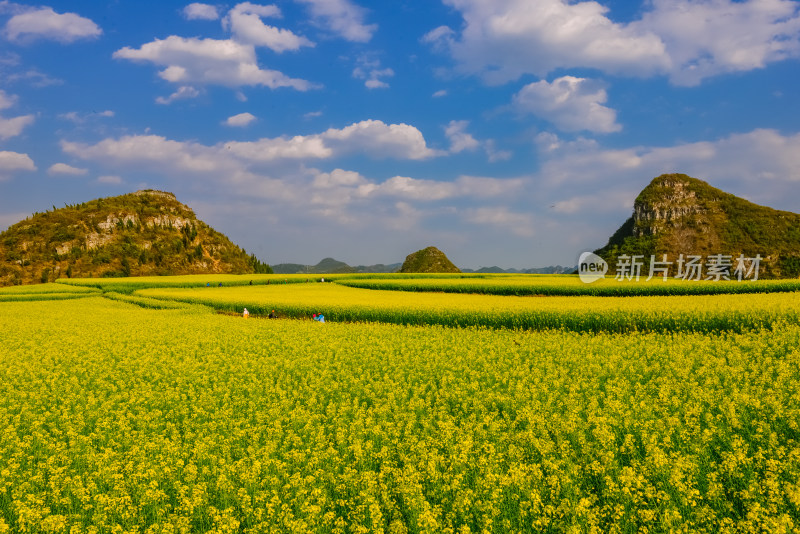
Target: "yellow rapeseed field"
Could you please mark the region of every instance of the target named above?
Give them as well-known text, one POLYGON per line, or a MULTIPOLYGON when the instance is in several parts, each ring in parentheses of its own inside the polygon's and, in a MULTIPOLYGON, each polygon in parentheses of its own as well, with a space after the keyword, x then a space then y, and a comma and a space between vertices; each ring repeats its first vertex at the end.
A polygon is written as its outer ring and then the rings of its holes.
MULTIPOLYGON (((300 321, 231 317, 197 306, 152 310, 154 290, 135 296, 93 297, 62 301, 0 302, 0 532, 104 533, 273 532, 369 533, 566 532, 795 532, 800 525, 800 326, 788 319, 744 332, 596 333, 300 321)), ((236 290, 200 289, 232 301, 236 290)), ((709 304, 695 300, 697 312, 709 304)))
POLYGON ((525 297, 472 294, 420 293, 405 291, 380 291, 317 283, 233 287, 169 288, 154 288, 135 291, 136 295, 210 305, 219 309, 239 313, 247 306, 249 312, 266 315, 273 309, 287 316, 307 317, 320 312, 333 321, 373 321, 404 324, 439 324, 447 326, 481 326, 532 329, 563 328, 572 330, 602 332, 651 331, 706 331, 741 330, 766 327, 783 322, 800 323, 800 298, 797 293, 744 294, 622 297, 573 296, 569 297, 525 297))

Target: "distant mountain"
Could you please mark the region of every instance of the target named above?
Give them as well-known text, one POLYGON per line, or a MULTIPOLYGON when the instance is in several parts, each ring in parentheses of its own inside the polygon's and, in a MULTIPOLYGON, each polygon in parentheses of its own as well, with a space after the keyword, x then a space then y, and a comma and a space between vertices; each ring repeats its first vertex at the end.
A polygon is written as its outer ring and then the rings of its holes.
POLYGON ((384 264, 378 264, 367 266, 360 265, 355 267, 356 272, 363 273, 394 273, 399 272, 402 266, 402 263, 393 263, 388 265, 384 264))
POLYGON ((462 272, 466 273, 487 274, 497 273, 514 274, 567 274, 576 271, 577 267, 578 266, 568 267, 558 265, 552 266, 538 268, 518 269, 514 268, 504 269, 496 266, 490 267, 482 267, 476 270, 468 269, 462 269, 462 272))
POLYGON ((609 272, 616 272, 617 259, 623 255, 642 255, 648 267, 651 254, 660 262, 665 254, 673 264, 669 268, 669 275, 676 275, 678 256, 698 255, 704 263, 710 256, 721 255, 729 256, 735 268, 737 258, 741 255, 747 258, 762 257, 758 277, 798 277, 800 273, 800 215, 755 204, 711 186, 704 181, 681 174, 666 174, 653 179, 636 198, 632 215, 611 237, 606 245, 594 252, 609 262, 609 272))
POLYGON ((104 198, 35 214, 0 233, 0 285, 21 284, 51 281, 59 277, 98 277, 216 273, 237 273, 270 272, 268 266, 233 243, 228 238, 197 218, 191 209, 178 201, 173 193, 145 190, 120 196, 104 198))
POLYGON ((273 271, 278 274, 333 274, 352 273, 357 271, 345 263, 331 258, 325 258, 317 264, 313 266, 301 264, 289 263, 276 264, 272 266, 273 271))
POLYGON ((435 247, 431 246, 408 255, 399 272, 406 273, 460 273, 461 271, 447 258, 445 254, 435 247))
MULTIPOLYGON (((329 274, 352 273, 396 273, 401 271, 403 263, 382 264, 350 266, 346 263, 331 258, 327 258, 314 265, 309 265, 293 263, 284 263, 272 265, 274 272, 278 274, 329 274)), ((577 266, 567 267, 557 265, 539 268, 517 269, 503 269, 496 266, 477 269, 462 269, 461 272, 482 274, 491 273, 534 274, 560 274, 571 273, 577 271, 577 266)))

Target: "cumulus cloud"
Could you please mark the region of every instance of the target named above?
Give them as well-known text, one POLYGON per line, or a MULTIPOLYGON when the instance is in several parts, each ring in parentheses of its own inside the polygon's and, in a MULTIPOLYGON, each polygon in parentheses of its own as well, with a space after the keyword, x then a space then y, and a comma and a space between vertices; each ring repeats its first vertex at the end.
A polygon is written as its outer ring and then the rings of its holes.
POLYGON ((89 171, 86 169, 74 167, 67 164, 61 163, 56 163, 49 167, 48 174, 53 175, 64 175, 79 176, 86 175, 89 171))
POLYGON ((10 41, 33 41, 39 39, 55 40, 64 43, 71 43, 78 40, 96 38, 102 34, 102 30, 91 20, 73 13, 56 13, 50 6, 37 9, 28 10, 11 17, 5 25, 4 34, 10 41))
POLYGON ((165 39, 157 39, 143 45, 138 49, 125 47, 113 53, 114 58, 153 63, 165 67, 159 74, 164 80, 184 86, 192 84, 212 84, 235 88, 243 86, 265 86, 270 88, 289 87, 302 91, 310 89, 311 85, 308 81, 290 78, 278 71, 260 68, 257 63, 254 46, 230 40, 188 38, 170 36, 165 39))
POLYGON ((35 171, 36 167, 32 159, 26 154, 9 151, 0 151, 0 181, 7 179, 11 174, 20 171, 35 171))
POLYGON ((463 29, 458 32, 446 26, 435 28, 423 37, 423 41, 453 57, 460 72, 478 75, 489 83, 506 83, 528 73, 543 78, 556 69, 593 68, 609 73, 638 76, 667 75, 674 84, 695 85, 707 77, 726 72, 744 71, 763 67, 769 63, 800 55, 800 7, 792 0, 655 0, 649 3, 640 19, 627 23, 614 22, 608 15, 608 8, 594 1, 542 0, 444 0, 447 4, 458 10, 464 19, 463 29))
POLYGON ((366 10, 348 0, 295 0, 298 2, 307 5, 314 21, 317 25, 334 33, 349 41, 367 43, 377 29, 377 24, 365 24, 366 10))
POLYGON ((228 14, 223 21, 224 27, 229 27, 234 37, 237 42, 259 46, 264 46, 276 52, 293 51, 303 47, 313 47, 314 43, 306 38, 295 34, 289 30, 278 28, 264 24, 260 17, 281 17, 281 13, 277 6, 271 5, 255 5, 248 2, 244 2, 236 5, 228 14))
MULTIPOLYGON (((137 48, 126 46, 113 53, 114 58, 142 62, 148 62, 163 68, 159 73, 160 78, 179 86, 178 90, 168 97, 157 98, 158 103, 167 104, 177 99, 197 96, 197 87, 208 85, 219 85, 236 89, 246 86, 260 86, 272 88, 288 87, 301 91, 308 90, 316 86, 306 80, 289 77, 281 72, 259 66, 255 47, 265 47, 277 53, 299 50, 304 47, 314 47, 313 42, 288 30, 265 24, 262 17, 281 18, 281 12, 276 5, 260 5, 244 2, 234 6, 222 20, 222 28, 231 32, 230 39, 190 38, 173 35, 146 43, 137 48)), ((204 13, 210 17, 211 13, 206 4, 190 4, 183 13, 194 16, 204 13)), ((239 97, 245 96, 240 92, 239 97)))
POLYGON ((321 133, 304 136, 266 138, 255 141, 240 142, 232 141, 210 146, 194 142, 177 141, 154 135, 128 135, 118 139, 108 138, 93 145, 64 141, 60 144, 65 153, 84 159, 125 164, 134 163, 191 172, 246 171, 248 165, 285 160, 303 160, 328 159, 359 153, 378 158, 391 158, 415 160, 425 159, 445 154, 428 147, 421 132, 413 126, 405 124, 387 124, 377 120, 367 120, 338 129, 332 128, 321 133))
POLYGON ((603 105, 607 99, 606 92, 597 81, 571 76, 562 76, 551 83, 541 81, 525 85, 513 98, 513 106, 518 112, 531 113, 551 122, 561 130, 571 132, 585 130, 597 133, 607 133, 621 130, 621 126, 616 123, 616 111, 603 105))
POLYGON ((444 155, 444 152, 429 148, 421 132, 415 127, 404 123, 396 124, 387 124, 379 120, 365 120, 340 129, 330 129, 320 135, 330 147, 338 152, 344 153, 361 152, 377 158, 391 158, 417 160, 422 160, 438 156, 444 155))
POLYGON ((659 36, 665 44, 670 60, 669 74, 673 82, 679 85, 695 85, 708 77, 729 72, 746 71, 765 67, 769 63, 800 56, 800 6, 795 2, 787 0, 750 1, 718 0, 695 1, 685 0, 654 0, 652 10, 646 12, 634 26, 659 36))
POLYGON ((217 20, 219 16, 216 6, 200 3, 192 3, 186 6, 185 5, 183 12, 185 17, 189 20, 217 20))
POLYGON ((470 134, 465 131, 470 121, 462 120, 451 120, 445 130, 445 134, 450 142, 450 153, 458 153, 467 150, 473 150, 479 147, 480 143, 470 134))
POLYGON ((669 60, 662 39, 645 28, 612 22, 606 15, 608 9, 596 2, 568 2, 564 0, 540 0, 533 2, 526 0, 445 0, 445 3, 460 11, 465 23, 460 35, 448 27, 436 28, 423 37, 423 41, 451 54, 462 72, 480 75, 489 83, 504 83, 518 78, 525 73, 543 77, 557 68, 591 67, 610 72, 647 74, 668 68, 669 60))
POLYGON ((230 117, 224 121, 224 125, 235 127, 243 127, 248 125, 253 121, 257 119, 255 116, 248 112, 244 112, 230 117))
MULTIPOLYGON (((20 135, 24 128, 33 123, 36 118, 32 115, 24 115, 6 119, 0 115, 0 140, 3 140, 20 135)), ((17 98, 15 95, 9 95, 0 89, 0 110, 11 108, 16 104, 17 98)))

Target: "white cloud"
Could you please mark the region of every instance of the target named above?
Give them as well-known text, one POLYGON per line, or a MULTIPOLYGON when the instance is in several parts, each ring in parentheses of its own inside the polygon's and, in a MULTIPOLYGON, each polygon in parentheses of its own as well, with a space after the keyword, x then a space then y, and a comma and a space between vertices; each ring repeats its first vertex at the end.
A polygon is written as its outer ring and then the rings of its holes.
POLYGON ((366 55, 363 55, 358 59, 357 64, 352 73, 354 78, 366 80, 364 85, 369 89, 388 88, 389 84, 380 78, 392 77, 396 73, 390 68, 380 68, 380 61, 376 59, 371 58, 366 55))
POLYGON ((551 122, 563 131, 578 131, 585 130, 597 133, 606 133, 620 131, 622 126, 616 123, 616 111, 603 105, 607 99, 606 91, 594 80, 569 76, 562 76, 551 83, 541 81, 525 85, 513 98, 513 105, 517 111, 534 114, 551 122))
POLYGON ((505 206, 498 206, 496 207, 481 207, 465 211, 464 218, 466 221, 479 226, 487 225, 492 226, 509 231, 521 237, 529 237, 535 235, 533 216, 529 213, 522 213, 513 211, 505 206))
POLYGON ((191 99, 199 96, 201 92, 191 86, 180 86, 178 89, 167 97, 157 97, 155 100, 157 104, 168 105, 177 100, 191 99))
POLYGON ((313 86, 306 80, 290 78, 278 71, 259 68, 253 45, 239 43, 233 40, 200 39, 170 36, 165 39, 157 39, 143 45, 137 49, 125 47, 113 53, 114 58, 149 62, 165 67, 160 73, 161 77, 167 81, 185 86, 192 84, 209 84, 237 88, 243 86, 265 86, 270 88, 289 87, 302 91, 309 90, 313 86))
POLYGON ((433 150, 428 147, 422 134, 416 127, 406 124, 386 124, 379 120, 365 120, 340 129, 330 129, 320 135, 330 147, 340 153, 360 152, 378 158, 389 158, 421 160, 443 155, 443 151, 433 150))
POLYGON ((265 162, 286 159, 296 160, 309 159, 323 159, 332 157, 334 153, 331 148, 326 146, 323 139, 316 135, 302 136, 270 138, 244 142, 229 142, 224 144, 226 151, 233 156, 252 162, 265 162))
POLYGON ((320 26, 327 29, 349 41, 356 42, 368 42, 377 29, 377 24, 365 24, 366 10, 354 4, 348 0, 296 0, 297 2, 305 4, 309 7, 313 20, 320 26))
POLYGON ((363 197, 372 196, 387 196, 409 200, 426 201, 434 201, 462 197, 486 198, 507 195, 521 189, 523 182, 519 179, 502 179, 467 176, 461 176, 452 181, 443 181, 413 178, 402 176, 395 176, 381 183, 358 183, 358 195, 363 197))
POLYGON ((118 139, 105 139, 93 145, 65 141, 61 142, 62 150, 66 153, 87 160, 99 161, 116 166, 121 165, 176 172, 201 173, 226 172, 240 169, 219 147, 209 147, 198 143, 174 141, 156 135, 136 135, 132 136, 124 136, 118 139))
MULTIPOLYGON (((25 115, 6 119, 0 116, 0 140, 3 140, 20 135, 23 129, 34 122, 35 118, 33 115, 25 115)), ((17 98, 15 95, 9 95, 0 89, 0 110, 11 108, 16 104, 17 98)))
POLYGON ((367 120, 339 129, 332 128, 321 133, 304 136, 269 138, 245 142, 230 141, 209 146, 194 142, 177 141, 154 135, 128 135, 118 139, 108 138, 93 145, 64 141, 60 143, 65 153, 88 160, 97 160, 112 164, 137 165, 160 169, 173 169, 179 172, 205 172, 209 173, 226 172, 236 174, 249 172, 249 165, 280 161, 329 159, 355 153, 360 153, 377 158, 392 158, 418 160, 445 154, 428 148, 421 132, 414 127, 406 124, 387 124, 377 120, 367 120))
POLYGON ((465 150, 473 150, 482 147, 486 153, 489 161, 494 162, 507 160, 512 156, 511 152, 497 149, 495 141, 491 139, 480 141, 476 139, 466 131, 470 121, 462 120, 451 120, 449 124, 445 128, 445 134, 450 142, 450 153, 459 153, 465 150))
POLYGON ((480 143, 470 134, 465 131, 470 121, 462 120, 451 120, 445 130, 445 134, 450 142, 450 153, 458 153, 467 150, 473 150, 479 147, 480 143))
MULTIPOLYGON (((800 134, 783 135, 774 130, 759 129, 746 133, 734 134, 716 140, 680 144, 673 146, 643 146, 620 149, 604 149, 594 143, 584 143, 580 146, 566 144, 552 138, 542 155, 544 159, 540 174, 549 187, 574 192, 578 187, 588 195, 604 190, 606 184, 613 183, 622 194, 634 195, 643 188, 647 180, 664 173, 679 172, 702 179, 722 189, 770 206, 796 210, 796 189, 800 179, 800 134)), ((576 205, 574 201, 557 205, 560 212, 567 212, 576 205)), ((607 201, 599 200, 597 211, 607 201)))
POLYGON ((10 174, 19 171, 35 171, 36 167, 32 159, 26 154, 8 151, 0 151, 0 182, 8 178, 10 174))
POLYGON ((493 162, 504 161, 509 160, 513 155, 511 151, 505 150, 500 150, 496 148, 496 144, 494 140, 490 139, 485 141, 484 141, 483 145, 485 150, 488 157, 489 162, 495 163, 493 162))
POLYGON ((654 0, 650 9, 635 26, 659 36, 665 44, 671 61, 669 72, 672 81, 679 85, 695 85, 708 77, 729 72, 746 71, 765 67, 768 63, 800 57, 800 7, 797 2, 786 0, 752 0, 744 1, 722 0, 654 0))
POLYGON ((228 153, 251 161, 271 161, 279 159, 325 159, 359 152, 374 158, 389 158, 419 160, 444 155, 441 151, 433 150, 428 147, 422 134, 417 128, 406 124, 386 124, 378 120, 365 120, 340 129, 332 128, 321 133, 304 136, 270 138, 247 142, 234 142, 224 143, 228 153))
POLYGON ((446 96, 447 96, 448 92, 447 90, 438 90, 432 94, 432 97, 436 98, 440 98, 446 96))
POLYGON ((253 121, 257 119, 255 116, 248 112, 245 112, 232 116, 225 120, 223 124, 234 127, 243 127, 248 125, 253 121))
POLYGON ((67 164, 61 163, 56 163, 51 166, 48 170, 48 174, 53 175, 66 175, 79 176, 86 175, 88 171, 87 169, 79 168, 74 167, 67 164))
POLYGON ((800 57, 800 7, 792 0, 655 0, 645 4, 647 9, 639 19, 629 23, 613 22, 608 15, 608 8, 594 1, 542 0, 444 0, 447 4, 460 11, 464 20, 463 29, 458 33, 446 26, 434 28, 422 40, 453 56, 459 71, 480 76, 489 83, 505 83, 528 73, 543 78, 556 69, 594 68, 608 73, 641 76, 665 74, 677 85, 692 85, 717 74, 755 69, 783 59, 800 57))
POLYGON ((216 6, 200 3, 192 3, 184 7, 183 14, 189 20, 217 20, 219 16, 216 6))
POLYGON ((646 74, 666 69, 670 63, 663 43, 657 35, 637 26, 614 23, 606 15, 608 9, 596 2, 569 2, 563 0, 445 0, 445 3, 460 11, 464 20, 464 27, 459 36, 449 27, 439 27, 428 33, 422 40, 452 54, 462 72, 480 75, 489 83, 504 83, 518 78, 524 74, 533 74, 541 77, 558 68, 589 67, 600 69, 608 72, 646 74))
POLYGON ((63 113, 58 115, 58 118, 72 122, 76 124, 83 124, 89 120, 95 118, 112 118, 115 116, 115 112, 110 110, 106 110, 101 112, 81 113, 74 111, 63 113))
POLYGON ((582 213, 618 212, 623 211, 630 210, 633 205, 636 194, 629 191, 605 190, 598 192, 592 192, 592 194, 572 196, 566 199, 557 201, 549 207, 553 212, 568 215, 578 215, 582 213))
POLYGON ((27 83, 34 87, 39 88, 58 85, 62 85, 64 83, 62 79, 53 78, 35 69, 29 69, 25 71, 8 75, 5 79, 8 82, 17 82, 22 81, 27 83))
POLYGON ((102 30, 91 20, 72 13, 57 14, 51 7, 43 7, 43 8, 27 11, 15 15, 9 19, 5 26, 4 33, 10 41, 24 41, 40 39, 48 39, 66 43, 71 43, 79 39, 96 38, 102 34, 102 30))
POLYGON ((0 110, 9 108, 16 104, 17 98, 15 95, 10 95, 6 94, 3 90, 0 90, 0 110))
POLYGON ((23 129, 27 126, 33 123, 35 119, 33 115, 25 115, 7 119, 0 117, 0 140, 3 140, 20 135, 23 129))
POLYGON ((100 184, 111 185, 120 185, 123 183, 123 179, 119 176, 115 175, 102 175, 97 178, 96 183, 100 184))
POLYGON ((255 5, 248 2, 244 2, 236 5, 228 14, 223 21, 224 27, 229 27, 236 41, 257 46, 265 46, 276 52, 293 51, 305 47, 313 47, 314 43, 306 38, 295 34, 289 30, 278 28, 264 24, 260 17, 281 17, 281 12, 275 5, 255 5))

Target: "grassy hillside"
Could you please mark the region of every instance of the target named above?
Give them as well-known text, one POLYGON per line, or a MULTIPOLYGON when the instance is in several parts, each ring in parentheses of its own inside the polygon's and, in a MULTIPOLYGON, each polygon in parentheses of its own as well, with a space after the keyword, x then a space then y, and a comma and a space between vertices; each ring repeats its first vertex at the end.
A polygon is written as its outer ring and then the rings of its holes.
POLYGON ((9 285, 48 282, 60 277, 102 277, 215 273, 233 273, 242 274, 268 271, 269 267, 233 243, 225 236, 198 219, 190 208, 178 201, 172 193, 146 190, 120 196, 99 199, 33 214, 0 234, 0 285, 9 285))
POLYGON ((447 258, 445 254, 435 247, 431 246, 408 255, 400 270, 401 273, 460 273, 461 271, 447 258))

